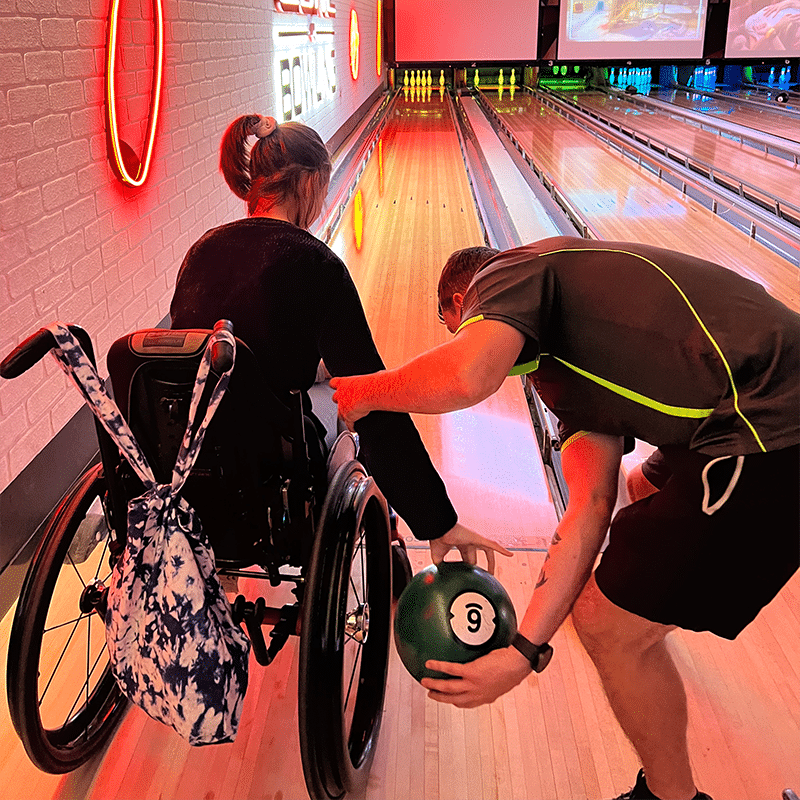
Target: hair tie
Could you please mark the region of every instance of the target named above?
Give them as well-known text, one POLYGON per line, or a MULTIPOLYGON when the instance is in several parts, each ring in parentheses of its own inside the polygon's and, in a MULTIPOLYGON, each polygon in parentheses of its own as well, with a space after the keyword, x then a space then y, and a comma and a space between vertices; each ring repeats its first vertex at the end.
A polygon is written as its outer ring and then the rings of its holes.
POLYGON ((252 134, 261 139, 265 138, 274 132, 277 127, 277 123, 274 117, 265 117, 261 116, 257 125, 252 129, 252 134))

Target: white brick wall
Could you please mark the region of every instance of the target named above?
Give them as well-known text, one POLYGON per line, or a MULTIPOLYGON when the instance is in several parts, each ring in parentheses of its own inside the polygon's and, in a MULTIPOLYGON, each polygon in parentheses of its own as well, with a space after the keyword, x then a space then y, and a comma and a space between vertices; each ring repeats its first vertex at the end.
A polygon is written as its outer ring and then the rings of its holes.
MULTIPOLYGON (((91 333, 102 359, 113 339, 130 330, 155 324, 166 315, 176 272, 188 247, 207 229, 243 215, 242 203, 229 192, 217 170, 218 146, 222 132, 233 118, 247 112, 273 113, 271 25, 275 17, 270 0, 165 0, 166 66, 160 121, 151 172, 144 188, 123 187, 108 167, 104 126, 104 83, 107 0, 0 0, 0 354, 5 354, 32 331, 56 318, 81 324, 91 333)), ((0 491, 10 483, 78 409, 81 401, 49 358, 15 381, 0 381, 0 491)), ((339 1, 335 22, 337 101, 302 118, 328 140, 382 82, 375 72, 376 7, 374 0, 339 1), (358 10, 361 39, 361 70, 357 84, 351 80, 348 60, 349 8, 358 10)), ((117 79, 122 135, 139 153, 146 123, 152 58, 150 0, 123 0, 120 31, 121 67, 117 79)))

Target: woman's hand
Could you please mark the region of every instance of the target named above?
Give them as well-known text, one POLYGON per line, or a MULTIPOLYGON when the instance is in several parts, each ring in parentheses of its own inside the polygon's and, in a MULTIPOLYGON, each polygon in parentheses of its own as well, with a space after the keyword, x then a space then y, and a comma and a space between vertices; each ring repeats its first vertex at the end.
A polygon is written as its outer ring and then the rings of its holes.
POLYGON ((462 560, 472 565, 477 565, 477 554, 480 549, 485 553, 487 560, 487 570, 494 575, 495 563, 495 551, 507 556, 512 556, 511 552, 498 543, 482 536, 458 523, 443 536, 429 541, 432 561, 436 564, 441 563, 452 548, 457 548, 461 554, 462 560))

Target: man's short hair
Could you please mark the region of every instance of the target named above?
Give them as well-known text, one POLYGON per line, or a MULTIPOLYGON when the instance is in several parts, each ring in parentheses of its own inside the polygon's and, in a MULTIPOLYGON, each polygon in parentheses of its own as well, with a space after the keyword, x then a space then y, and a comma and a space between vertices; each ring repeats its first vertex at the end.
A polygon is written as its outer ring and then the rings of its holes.
POLYGON ((455 293, 464 293, 480 267, 500 251, 493 248, 476 246, 462 249, 451 254, 443 268, 438 285, 438 298, 440 319, 442 306, 449 306, 455 293))

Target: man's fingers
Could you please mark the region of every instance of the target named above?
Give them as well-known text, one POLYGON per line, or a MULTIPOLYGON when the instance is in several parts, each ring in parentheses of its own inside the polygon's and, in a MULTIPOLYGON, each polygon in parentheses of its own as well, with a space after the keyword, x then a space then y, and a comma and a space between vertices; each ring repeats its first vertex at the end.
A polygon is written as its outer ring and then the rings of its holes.
POLYGON ((495 554, 493 549, 485 549, 484 553, 485 552, 487 560, 487 569, 490 574, 494 575, 495 571, 495 554))
MULTIPOLYGON (((428 670, 440 672, 460 679, 464 674, 466 665, 456 662, 450 662, 434 660, 427 660, 425 666, 428 670)), ((453 679, 433 678, 425 677, 422 684, 429 688, 440 690, 453 684, 453 679)))

